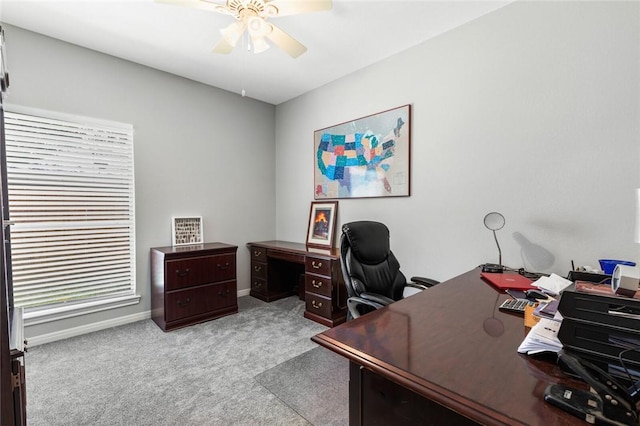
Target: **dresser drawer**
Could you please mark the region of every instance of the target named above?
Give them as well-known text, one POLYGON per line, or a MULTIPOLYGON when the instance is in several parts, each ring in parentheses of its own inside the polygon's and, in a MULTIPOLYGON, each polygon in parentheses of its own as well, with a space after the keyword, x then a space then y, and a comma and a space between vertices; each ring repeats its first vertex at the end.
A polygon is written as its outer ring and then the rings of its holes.
POLYGON ((205 269, 205 273, 208 279, 207 282, 218 282, 236 279, 236 258, 235 254, 225 254, 223 255, 217 255, 203 258, 203 262, 205 269))
POLYGON ((183 290, 171 292, 166 294, 165 303, 166 322, 170 322, 197 315, 208 313, 217 309, 229 306, 233 306, 236 302, 236 281, 218 284, 214 284, 183 290))
POLYGON ((259 279, 266 280, 267 278, 267 265, 268 264, 259 262, 253 261, 251 263, 251 274, 252 280, 255 279, 259 279))
POLYGON ((329 297, 331 296, 331 277, 325 277, 312 274, 305 274, 305 291, 307 292, 314 293, 329 297))
POLYGON ((192 258, 188 259, 167 261, 165 270, 166 276, 166 290, 172 290, 204 284, 208 282, 206 271, 206 266, 203 262, 202 258, 192 258))
POLYGON ((251 252, 250 256, 252 261, 255 260, 255 261, 266 262, 267 260, 267 249, 260 247, 252 246, 250 252, 251 250, 251 252))
POLYGON ((306 311, 323 317, 329 319, 331 318, 332 308, 332 304, 331 299, 313 293, 305 292, 306 311))
POLYGON ((318 274, 320 275, 331 276, 331 271, 332 261, 330 260, 319 258, 307 257, 305 261, 305 271, 308 273, 318 274))
POLYGON ((235 254, 219 255, 167 261, 166 270, 166 289, 169 291, 188 287, 217 282, 231 280, 236 278, 236 263, 235 254))

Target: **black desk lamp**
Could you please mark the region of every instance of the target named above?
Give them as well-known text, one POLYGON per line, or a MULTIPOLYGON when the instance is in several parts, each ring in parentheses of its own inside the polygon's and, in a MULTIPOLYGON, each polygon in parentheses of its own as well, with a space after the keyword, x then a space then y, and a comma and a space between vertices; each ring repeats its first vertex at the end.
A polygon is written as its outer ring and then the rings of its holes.
POLYGON ((492 231, 498 249, 499 255, 499 264, 485 263, 482 267, 482 272, 502 273, 503 271, 502 261, 501 254, 501 250, 497 238, 496 231, 502 229, 505 224, 505 219, 503 215, 497 212, 489 212, 484 218, 484 224, 486 228, 492 231))

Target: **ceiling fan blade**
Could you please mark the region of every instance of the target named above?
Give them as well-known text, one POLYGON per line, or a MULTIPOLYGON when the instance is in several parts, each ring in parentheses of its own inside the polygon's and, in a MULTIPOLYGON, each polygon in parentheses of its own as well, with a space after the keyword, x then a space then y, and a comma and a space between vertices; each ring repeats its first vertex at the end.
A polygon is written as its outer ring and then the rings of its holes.
POLYGON ((234 46, 233 46, 227 42, 223 37, 216 45, 213 49, 212 51, 215 53, 222 54, 229 54, 234 48, 234 46))
POLYGON ((225 14, 229 14, 229 12, 224 5, 218 4, 214 2, 203 0, 154 0, 159 3, 175 5, 187 7, 197 9, 215 12, 225 14))
POLYGON ((332 9, 332 0, 274 0, 272 1, 265 1, 266 5, 275 7, 278 11, 272 16, 283 16, 306 13, 323 11, 332 9))
POLYGON ((277 27, 271 24, 269 24, 272 30, 265 35, 270 40, 277 46, 281 49, 288 53, 292 58, 296 58, 306 52, 307 48, 295 39, 285 32, 277 27))

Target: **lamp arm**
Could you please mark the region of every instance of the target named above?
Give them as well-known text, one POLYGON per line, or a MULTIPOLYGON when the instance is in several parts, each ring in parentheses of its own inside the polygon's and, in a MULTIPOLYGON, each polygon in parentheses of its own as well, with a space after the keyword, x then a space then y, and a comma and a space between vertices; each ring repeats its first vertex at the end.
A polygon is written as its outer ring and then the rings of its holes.
POLYGON ((499 253, 499 265, 501 269, 502 267, 502 259, 501 250, 497 237, 495 230, 492 230, 494 237, 499 253))

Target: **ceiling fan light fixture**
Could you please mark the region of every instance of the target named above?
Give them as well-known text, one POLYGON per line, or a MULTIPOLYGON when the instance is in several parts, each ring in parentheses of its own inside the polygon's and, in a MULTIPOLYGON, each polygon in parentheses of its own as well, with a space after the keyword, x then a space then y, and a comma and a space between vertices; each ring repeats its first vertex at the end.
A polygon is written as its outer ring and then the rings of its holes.
POLYGON ((245 24, 239 21, 233 23, 225 28, 220 30, 223 38, 229 45, 235 47, 238 41, 241 37, 245 29, 245 24))
POLYGON ((271 4, 266 4, 264 10, 264 14, 269 17, 274 17, 278 15, 279 11, 277 7, 271 4))
POLYGON ((260 17, 255 16, 248 19, 247 22, 248 31, 249 31, 252 37, 264 37, 269 31, 269 26, 264 19, 260 17))
POLYGON ((255 54, 263 52, 270 48, 270 46, 262 36, 256 36, 258 37, 251 36, 253 46, 253 50, 255 54))

